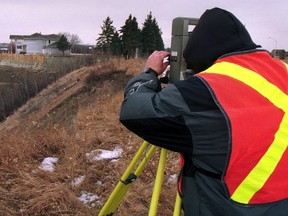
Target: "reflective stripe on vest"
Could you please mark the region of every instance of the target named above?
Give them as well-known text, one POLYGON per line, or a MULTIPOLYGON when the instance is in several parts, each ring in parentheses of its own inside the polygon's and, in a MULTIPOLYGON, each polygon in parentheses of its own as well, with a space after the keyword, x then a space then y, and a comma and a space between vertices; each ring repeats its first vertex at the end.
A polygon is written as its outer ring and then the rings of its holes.
MULTIPOLYGON (((278 129, 275 134, 272 142, 256 164, 249 172, 236 188, 230 195, 232 199, 240 203, 245 203, 243 204, 251 203, 250 201, 253 197, 265 184, 276 168, 287 148, 288 144, 288 95, 282 91, 275 85, 270 82, 258 73, 230 62, 223 61, 217 63, 205 71, 199 74, 201 76, 207 74, 223 75, 237 80, 246 85, 250 87, 267 99, 276 107, 283 111, 283 117, 278 129)), ((283 180, 288 182, 288 179, 283 180)), ((256 203, 260 203, 257 200, 256 203)), ((228 116, 229 118, 229 111, 228 116)))

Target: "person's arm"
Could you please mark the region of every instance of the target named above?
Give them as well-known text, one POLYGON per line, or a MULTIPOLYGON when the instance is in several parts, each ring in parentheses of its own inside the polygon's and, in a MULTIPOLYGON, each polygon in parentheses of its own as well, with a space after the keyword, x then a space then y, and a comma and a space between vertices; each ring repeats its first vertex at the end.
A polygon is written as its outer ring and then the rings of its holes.
POLYGON ((163 58, 170 54, 164 51, 155 52, 148 58, 146 66, 148 70, 133 78, 127 84, 125 91, 125 98, 122 104, 120 116, 120 120, 123 125, 136 134, 152 144, 174 151, 188 153, 192 153, 192 138, 184 119, 183 115, 187 114, 189 110, 182 96, 173 84, 169 84, 166 88, 162 90, 157 76, 163 73, 168 64, 163 62, 163 58))
POLYGON ((138 77, 132 78, 128 83, 125 92, 125 97, 136 92, 141 88, 141 92, 147 91, 156 92, 160 91, 161 89, 161 85, 157 77, 163 73, 169 64, 169 62, 163 62, 164 58, 168 56, 169 56, 169 52, 163 51, 154 51, 148 58, 146 64, 146 66, 144 72, 138 77))

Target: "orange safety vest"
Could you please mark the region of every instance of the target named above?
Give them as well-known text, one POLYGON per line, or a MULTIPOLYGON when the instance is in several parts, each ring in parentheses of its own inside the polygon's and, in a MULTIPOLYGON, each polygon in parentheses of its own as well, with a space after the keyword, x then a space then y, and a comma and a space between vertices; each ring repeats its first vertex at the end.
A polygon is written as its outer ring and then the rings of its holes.
POLYGON ((272 59, 267 52, 259 51, 249 53, 232 55, 224 57, 216 61, 216 63, 205 71, 196 75, 203 78, 209 85, 214 95, 214 100, 220 107, 224 113, 228 122, 230 131, 230 149, 227 167, 223 177, 231 199, 237 202, 245 204, 255 204, 272 202, 288 198, 288 153, 287 149, 288 143, 288 78, 287 65, 280 60, 272 59))

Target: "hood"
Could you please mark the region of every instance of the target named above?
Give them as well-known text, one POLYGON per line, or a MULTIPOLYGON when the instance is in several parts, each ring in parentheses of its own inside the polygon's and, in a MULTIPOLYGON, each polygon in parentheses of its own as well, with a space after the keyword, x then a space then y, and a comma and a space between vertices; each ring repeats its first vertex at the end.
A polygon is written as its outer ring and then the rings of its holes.
POLYGON ((183 55, 187 64, 187 68, 192 69, 196 73, 200 72, 206 69, 212 65, 219 57, 225 54, 237 51, 242 51, 254 49, 261 46, 256 45, 252 40, 248 32, 242 23, 231 13, 225 10, 218 8, 212 8, 214 9, 206 10, 205 12, 200 18, 197 24, 191 33, 186 46, 184 50, 183 55))

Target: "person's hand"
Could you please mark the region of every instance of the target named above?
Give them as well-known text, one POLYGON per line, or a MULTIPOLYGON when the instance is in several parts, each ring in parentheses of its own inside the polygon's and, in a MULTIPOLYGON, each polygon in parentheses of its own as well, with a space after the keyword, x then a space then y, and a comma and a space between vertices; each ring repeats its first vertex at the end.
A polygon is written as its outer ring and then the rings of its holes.
POLYGON ((146 67, 149 68, 153 69, 158 75, 161 75, 165 70, 170 63, 167 61, 168 62, 164 62, 164 58, 168 57, 170 54, 169 52, 163 51, 154 51, 148 58, 146 63, 146 67))

